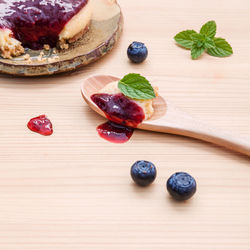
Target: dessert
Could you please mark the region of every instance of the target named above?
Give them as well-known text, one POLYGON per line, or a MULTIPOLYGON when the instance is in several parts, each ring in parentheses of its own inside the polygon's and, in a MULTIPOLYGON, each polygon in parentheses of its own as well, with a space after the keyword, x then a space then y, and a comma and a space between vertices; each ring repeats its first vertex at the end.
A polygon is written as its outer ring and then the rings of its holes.
POLYGON ((47 136, 51 135, 53 132, 53 127, 51 121, 44 115, 43 115, 33 118, 28 122, 27 127, 32 131, 38 133, 42 135, 47 136))
MULTIPOLYGON (((144 100, 134 99, 127 97, 122 93, 118 86, 118 82, 115 81, 108 84, 103 88, 96 94, 92 95, 91 100, 95 102, 98 107, 104 112, 108 119, 113 121, 127 126, 136 127, 142 122, 151 118, 154 112, 153 103, 153 99, 148 99, 144 100)), ((155 93, 157 93, 157 89, 155 87, 155 93)))
POLYGON ((75 41, 80 37, 88 30, 88 26, 90 22, 92 13, 91 0, 53 0, 49 1, 43 0, 0 0, 0 55, 5 58, 9 58, 20 55, 24 52, 24 48, 37 49, 41 49, 45 46, 46 48, 51 47, 55 47, 58 43, 63 49, 65 43, 69 42, 70 43, 75 41))
POLYGON ((152 162, 146 161, 141 160, 136 162, 132 165, 130 173, 131 173, 131 176, 135 183, 141 186, 147 186, 154 182, 155 178, 156 178, 157 172, 155 165, 152 162))
POLYGON ((167 189, 170 194, 174 199, 182 201, 186 200, 190 198, 195 194, 196 190, 196 182, 194 178, 190 175, 188 173, 182 172, 177 172, 170 177, 167 182, 167 189))
POLYGON ((154 112, 153 103, 153 99, 156 97, 157 89, 154 90, 146 78, 138 74, 131 73, 125 76, 119 81, 112 82, 106 85, 95 94, 91 95, 91 100, 102 110, 105 115, 111 122, 100 125, 97 129, 98 132, 101 137, 109 141, 117 143, 122 143, 128 141, 132 135, 134 130, 131 128, 137 128, 143 121, 151 118, 154 112))

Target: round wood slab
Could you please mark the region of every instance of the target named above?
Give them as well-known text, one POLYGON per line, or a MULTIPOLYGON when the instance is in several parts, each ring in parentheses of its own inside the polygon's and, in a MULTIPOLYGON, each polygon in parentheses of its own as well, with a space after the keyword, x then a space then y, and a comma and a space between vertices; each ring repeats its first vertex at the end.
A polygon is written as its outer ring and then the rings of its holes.
POLYGON ((93 16, 88 32, 80 39, 69 45, 69 48, 64 50, 57 50, 53 49, 47 50, 38 50, 38 51, 27 49, 26 54, 30 55, 30 60, 25 59, 24 55, 11 59, 4 59, 0 57, 0 73, 9 74, 19 76, 35 76, 50 75, 73 70, 81 66, 86 65, 95 61, 107 54, 114 46, 121 34, 123 25, 122 13, 119 6, 115 1, 111 2, 110 0, 94 0, 95 4, 93 16), (43 52, 41 57, 39 53, 43 52))

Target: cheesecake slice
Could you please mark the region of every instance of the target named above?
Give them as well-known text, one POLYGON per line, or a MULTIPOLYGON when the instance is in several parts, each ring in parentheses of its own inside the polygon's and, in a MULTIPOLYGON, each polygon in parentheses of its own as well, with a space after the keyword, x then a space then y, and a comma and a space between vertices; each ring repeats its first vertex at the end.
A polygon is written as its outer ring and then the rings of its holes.
POLYGON ((0 55, 5 58, 9 58, 18 56, 24 53, 24 48, 28 48, 37 50, 41 49, 45 46, 56 47, 59 43, 63 49, 64 48, 63 44, 74 42, 86 32, 90 23, 92 14, 91 0, 0 0, 0 55))

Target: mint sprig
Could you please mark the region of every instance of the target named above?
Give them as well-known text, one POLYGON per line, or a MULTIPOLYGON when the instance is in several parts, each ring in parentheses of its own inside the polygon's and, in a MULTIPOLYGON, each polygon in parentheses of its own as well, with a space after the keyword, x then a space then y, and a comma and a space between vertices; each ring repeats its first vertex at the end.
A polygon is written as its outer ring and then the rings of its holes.
POLYGON ((234 53, 233 52, 231 45, 224 39, 215 37, 217 28, 215 21, 209 21, 201 27, 200 31, 198 34, 196 31, 192 30, 186 30, 179 33, 174 37, 175 40, 178 44, 187 49, 191 49, 191 55, 192 59, 196 59, 198 58, 206 51, 209 55, 219 57, 224 57, 229 56, 234 53))
POLYGON ((128 97, 134 99, 143 100, 152 99, 156 97, 155 93, 153 88, 147 79, 139 74, 131 73, 127 75, 126 75, 119 81, 118 86, 118 87, 123 94, 128 97))
POLYGON ((178 44, 185 48, 190 49, 192 48, 193 42, 192 36, 195 34, 197 34, 197 32, 193 30, 186 30, 184 31, 183 31, 177 34, 174 39, 175 39, 178 44))
POLYGON ((215 21, 209 21, 205 24, 204 24, 200 30, 200 34, 202 34, 212 39, 215 37, 216 33, 217 26, 215 21))
POLYGON ((191 55, 192 59, 195 59, 201 56, 205 50, 205 48, 203 47, 198 47, 197 44, 193 44, 191 51, 191 55))

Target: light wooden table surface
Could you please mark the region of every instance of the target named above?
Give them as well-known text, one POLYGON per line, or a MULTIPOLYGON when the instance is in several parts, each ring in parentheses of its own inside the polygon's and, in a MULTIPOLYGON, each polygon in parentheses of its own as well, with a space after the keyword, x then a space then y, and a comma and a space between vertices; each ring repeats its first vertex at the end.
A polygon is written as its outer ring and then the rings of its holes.
POLYGON ((148 77, 154 84, 159 86, 161 94, 183 109, 204 120, 221 128, 250 137, 250 5, 248 0, 221 0, 217 1, 191 0, 176 1, 168 0, 121 0, 125 21, 124 33, 119 43, 111 54, 98 62, 73 73, 48 78, 30 79, 0 76, 0 250, 140 250, 178 250, 182 249, 193 250, 250 250, 250 162, 248 158, 209 144, 182 137, 140 131, 136 131, 131 141, 123 145, 111 144, 98 137, 95 127, 105 120, 92 112, 82 100, 80 90, 82 79, 88 75, 105 73, 121 76, 130 72, 138 72, 148 77), (200 60, 194 61, 190 60, 189 52, 176 46, 172 38, 178 32, 188 28, 199 29, 202 24, 211 19, 216 20, 218 27, 218 35, 226 38, 232 44, 235 53, 231 58, 220 59, 204 55, 200 60), (167 195, 165 184, 168 177, 176 171, 187 171, 195 177, 198 183, 197 193, 192 200, 184 203, 176 203, 167 195), (147 188, 139 188, 132 183, 129 173, 131 164, 140 159, 153 161, 158 169, 158 177, 154 184, 147 188), (28 130, 26 124, 28 119, 44 113, 53 121, 55 133, 50 137, 43 137, 28 130), (150 50, 148 60, 140 65, 134 65, 128 62, 126 55, 127 45, 134 40, 144 41, 150 50))

